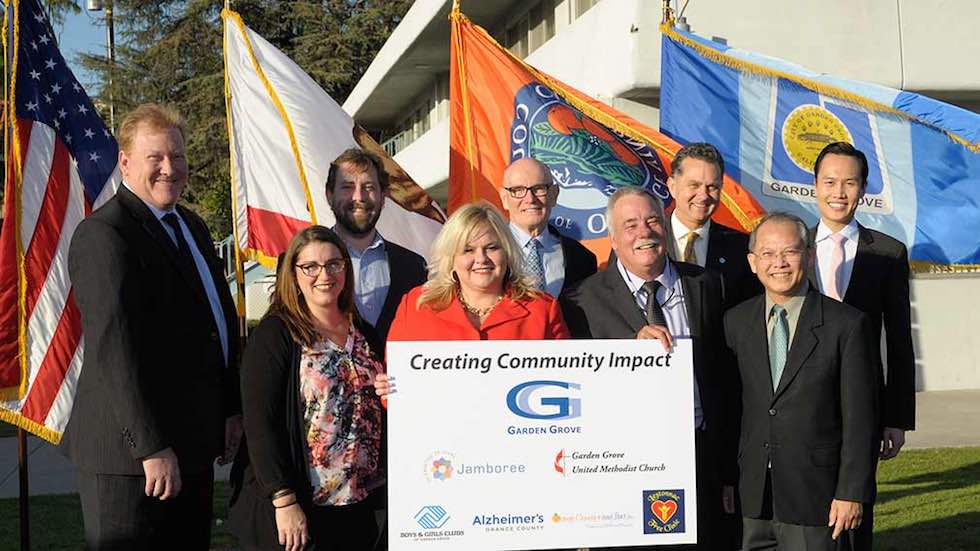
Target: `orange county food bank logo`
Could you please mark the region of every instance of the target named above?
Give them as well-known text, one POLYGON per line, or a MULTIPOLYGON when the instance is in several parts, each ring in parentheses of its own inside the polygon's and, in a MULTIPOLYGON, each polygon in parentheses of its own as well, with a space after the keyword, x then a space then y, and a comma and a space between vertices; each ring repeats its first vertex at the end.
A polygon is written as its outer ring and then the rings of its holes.
POLYGON ((644 534, 677 533, 685 532, 684 489, 671 490, 643 491, 644 534))

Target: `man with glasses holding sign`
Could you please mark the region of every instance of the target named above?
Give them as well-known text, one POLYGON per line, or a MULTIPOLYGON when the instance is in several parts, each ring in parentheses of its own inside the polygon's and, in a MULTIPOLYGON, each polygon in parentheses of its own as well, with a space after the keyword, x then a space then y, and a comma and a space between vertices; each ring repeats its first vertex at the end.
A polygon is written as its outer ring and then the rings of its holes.
POLYGON ((597 271, 596 256, 576 240, 561 235, 549 223, 550 214, 557 201, 559 187, 555 185, 549 167, 533 158, 523 158, 512 163, 504 173, 500 197, 503 208, 509 215, 511 232, 519 245, 524 256, 523 268, 531 278, 536 288, 558 297, 564 289, 568 289, 597 271))

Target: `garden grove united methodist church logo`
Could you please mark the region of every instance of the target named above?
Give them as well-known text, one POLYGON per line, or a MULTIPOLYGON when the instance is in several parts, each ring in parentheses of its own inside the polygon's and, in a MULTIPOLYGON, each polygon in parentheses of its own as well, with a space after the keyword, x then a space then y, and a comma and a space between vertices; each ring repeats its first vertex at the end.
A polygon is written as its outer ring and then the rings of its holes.
POLYGON ((521 158, 532 157, 548 165, 560 192, 551 222, 562 234, 577 239, 594 239, 606 236, 604 213, 608 198, 620 187, 627 185, 642 186, 668 203, 669 196, 666 186, 666 173, 656 153, 649 145, 629 139, 597 123, 574 108, 541 83, 530 82, 515 93, 515 114, 511 129, 511 162, 521 158))
POLYGON ((684 494, 684 489, 670 490, 643 491, 644 534, 675 533, 685 533, 684 494))

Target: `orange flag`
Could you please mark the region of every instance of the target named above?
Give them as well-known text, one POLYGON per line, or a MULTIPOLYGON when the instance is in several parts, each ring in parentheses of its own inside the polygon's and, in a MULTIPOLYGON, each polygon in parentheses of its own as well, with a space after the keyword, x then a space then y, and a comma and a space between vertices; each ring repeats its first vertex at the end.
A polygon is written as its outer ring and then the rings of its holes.
MULTIPOLYGON (((681 145, 666 136, 523 62, 497 43, 485 30, 474 24, 455 7, 451 13, 450 138, 449 212, 461 205, 483 199, 500 207, 499 192, 505 167, 518 158, 533 157, 549 166, 560 193, 550 221, 562 234, 580 240, 603 260, 609 255, 605 216, 607 199, 619 186, 640 185, 671 205, 666 183, 671 160, 681 145)), ((721 204, 712 218, 728 226, 747 231, 764 210, 741 186, 726 175, 721 204)))

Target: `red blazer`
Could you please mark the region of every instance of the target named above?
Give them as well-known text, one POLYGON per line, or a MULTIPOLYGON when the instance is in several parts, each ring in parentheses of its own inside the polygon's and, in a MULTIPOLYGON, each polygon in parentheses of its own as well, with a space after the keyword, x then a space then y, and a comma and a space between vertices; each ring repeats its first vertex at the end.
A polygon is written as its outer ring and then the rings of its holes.
POLYGON ((387 341, 474 340, 535 340, 568 339, 570 335, 565 323, 557 300, 544 292, 533 298, 513 300, 505 296, 484 321, 480 329, 474 328, 467 317, 460 301, 455 298, 445 310, 433 311, 428 305, 418 308, 417 301, 423 289, 420 285, 404 295, 392 323, 387 341))

